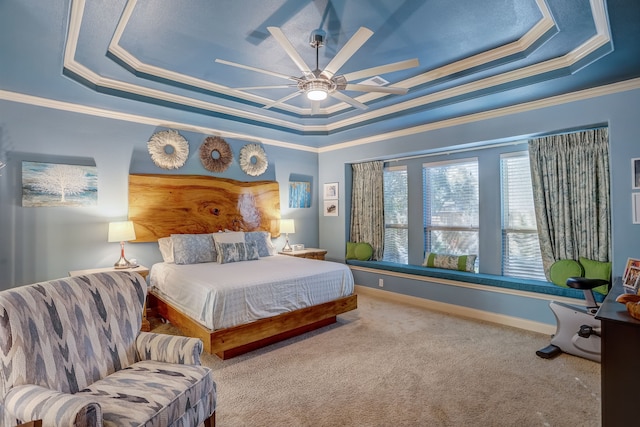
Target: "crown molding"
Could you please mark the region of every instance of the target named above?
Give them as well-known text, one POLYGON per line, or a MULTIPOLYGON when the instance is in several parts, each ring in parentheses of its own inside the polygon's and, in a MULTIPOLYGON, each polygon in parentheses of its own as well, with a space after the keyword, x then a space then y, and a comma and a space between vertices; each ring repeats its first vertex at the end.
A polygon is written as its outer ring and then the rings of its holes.
MULTIPOLYGON (((407 111, 427 108, 431 104, 456 97, 467 96, 496 86, 512 84, 517 87, 519 81, 535 78, 545 73, 570 72, 570 67, 611 41, 604 0, 590 0, 591 8, 598 34, 563 56, 526 67, 479 80, 388 106, 364 112, 353 117, 324 124, 300 124, 297 117, 278 119, 258 112, 252 113, 239 109, 216 104, 116 80, 102 77, 75 61, 75 54, 86 0, 72 0, 69 29, 64 60, 64 69, 95 88, 133 95, 133 99, 140 98, 160 102, 168 102, 225 116, 235 117, 243 121, 274 128, 288 129, 299 134, 330 134, 403 113, 407 111)), ((396 84, 398 86, 411 88, 492 63, 500 63, 510 57, 522 54, 537 44, 557 26, 544 0, 535 0, 543 17, 520 39, 504 46, 444 66, 396 84)), ((128 0, 109 47, 109 53, 137 72, 168 80, 260 104, 268 103, 270 99, 261 97, 143 63, 118 44, 136 5, 138 0, 128 0)), ((322 113, 335 114, 350 106, 343 103, 322 109, 322 113)), ((294 113, 304 114, 307 110, 285 104, 277 108, 294 113)), ((387 95, 369 93, 356 98, 362 102, 370 101, 387 95)))

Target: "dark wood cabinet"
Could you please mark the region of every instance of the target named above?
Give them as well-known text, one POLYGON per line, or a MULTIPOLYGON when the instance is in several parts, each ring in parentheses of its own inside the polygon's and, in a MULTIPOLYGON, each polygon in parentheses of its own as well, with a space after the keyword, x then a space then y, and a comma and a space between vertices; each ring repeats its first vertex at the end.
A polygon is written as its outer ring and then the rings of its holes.
POLYGON ((640 361, 640 322, 629 315, 625 305, 615 301, 616 297, 625 292, 620 280, 617 280, 596 315, 601 322, 602 353, 601 362, 602 426, 606 427, 629 426, 631 414, 638 400, 638 391, 640 384, 640 370, 637 365, 640 361))

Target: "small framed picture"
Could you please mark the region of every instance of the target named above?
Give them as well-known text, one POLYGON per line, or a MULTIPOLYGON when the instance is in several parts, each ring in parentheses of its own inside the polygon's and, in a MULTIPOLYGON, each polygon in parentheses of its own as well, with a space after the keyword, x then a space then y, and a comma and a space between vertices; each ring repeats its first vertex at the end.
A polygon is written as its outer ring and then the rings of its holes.
POLYGON ((640 224, 640 193, 632 193, 632 223, 635 224, 640 224))
POLYGON ((634 269, 640 269, 640 259, 628 258, 623 275, 623 283, 626 282, 627 277, 633 268, 634 269))
POLYGON ((623 287, 627 289, 631 290, 635 293, 637 293, 639 285, 640 277, 640 268, 636 267, 630 267, 627 272, 624 280, 623 281, 623 287))
POLYGON ((632 166, 632 188, 635 189, 640 189, 640 158, 633 158, 632 160, 631 158, 632 166))
POLYGON ((337 216, 339 215, 338 208, 338 200, 325 200, 324 203, 324 216, 337 216))
POLYGON ((337 182, 335 183, 325 183, 324 186, 324 200, 336 200, 339 198, 338 189, 338 184, 337 182))

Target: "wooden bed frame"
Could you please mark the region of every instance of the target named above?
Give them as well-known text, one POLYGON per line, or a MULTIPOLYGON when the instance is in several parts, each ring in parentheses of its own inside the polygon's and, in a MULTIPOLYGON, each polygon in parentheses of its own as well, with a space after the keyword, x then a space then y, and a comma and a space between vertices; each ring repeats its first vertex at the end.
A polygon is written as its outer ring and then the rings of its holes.
MULTIPOLYGON (((176 175, 129 175, 129 220, 133 221, 136 234, 136 242, 152 242, 172 234, 201 233, 217 232, 221 230, 268 231, 276 238, 279 234, 280 203, 278 182, 272 181, 243 182, 206 176, 176 175)), ((184 335, 199 338, 204 342, 204 350, 225 359, 335 323, 337 315, 357 308, 357 295, 354 294, 321 304, 304 308, 225 329, 210 330, 181 311, 151 290, 147 300, 148 317, 160 316, 178 328, 184 335)))
POLYGON ((225 360, 268 345, 280 341, 335 323, 337 315, 357 308, 357 295, 355 294, 321 304, 300 309, 249 323, 215 331, 207 328, 179 310, 152 291, 149 293, 148 304, 151 316, 158 315, 167 320, 184 334, 191 337, 200 338, 204 344, 204 350, 225 360))

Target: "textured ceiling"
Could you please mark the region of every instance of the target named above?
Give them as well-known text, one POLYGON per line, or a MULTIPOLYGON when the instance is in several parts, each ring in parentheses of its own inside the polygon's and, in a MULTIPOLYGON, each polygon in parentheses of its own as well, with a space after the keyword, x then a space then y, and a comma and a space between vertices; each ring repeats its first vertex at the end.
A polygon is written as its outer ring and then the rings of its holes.
POLYGON ((568 0, 403 0, 322 0, 312 1, 290 0, 182 0, 74 0, 43 3, 5 0, 0 3, 0 20, 5 36, 0 44, 4 64, 1 71, 0 89, 44 96, 77 103, 131 111, 132 105, 143 105, 140 111, 157 106, 192 112, 254 129, 275 130, 296 135, 337 135, 348 130, 350 135, 367 135, 367 129, 390 130, 457 117, 640 77, 640 28, 640 1, 568 0), (368 106, 364 111, 332 97, 324 101, 312 115, 310 101, 300 95, 267 109, 262 107, 296 92, 296 88, 240 90, 236 88, 292 83, 284 79, 215 62, 222 59, 295 77, 303 74, 266 27, 279 27, 308 66, 315 68, 316 52, 309 44, 310 31, 322 28, 327 34, 326 46, 319 49, 318 66, 322 70, 362 26, 374 33, 340 68, 339 75, 416 57, 419 67, 379 75, 391 85, 408 89, 408 94, 394 95, 348 91, 343 93, 368 106))

